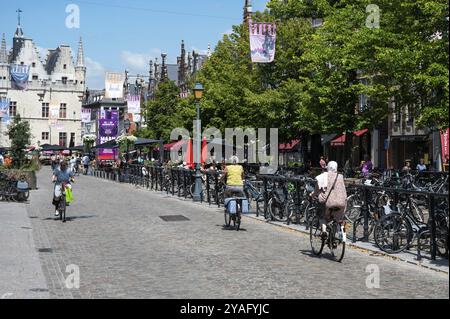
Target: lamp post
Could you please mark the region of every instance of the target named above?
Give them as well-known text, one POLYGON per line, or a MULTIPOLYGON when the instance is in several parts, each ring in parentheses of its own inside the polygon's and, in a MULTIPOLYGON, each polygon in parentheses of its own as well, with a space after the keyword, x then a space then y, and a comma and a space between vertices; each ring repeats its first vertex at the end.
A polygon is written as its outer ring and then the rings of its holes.
MULTIPOLYGON (((131 123, 129 119, 126 119, 124 122, 124 127, 126 131, 127 136, 128 135, 130 127, 131 127, 131 123)), ((128 140, 127 138, 126 144, 127 148, 126 153, 126 163, 128 166, 129 156, 129 147, 128 140)))
POLYGON ((196 104, 197 111, 196 132, 196 161, 195 188, 193 196, 193 201, 201 201, 202 185, 202 176, 200 171, 201 165, 201 133, 200 110, 200 101, 203 95, 204 88, 201 83, 196 83, 196 84, 193 90, 196 104))

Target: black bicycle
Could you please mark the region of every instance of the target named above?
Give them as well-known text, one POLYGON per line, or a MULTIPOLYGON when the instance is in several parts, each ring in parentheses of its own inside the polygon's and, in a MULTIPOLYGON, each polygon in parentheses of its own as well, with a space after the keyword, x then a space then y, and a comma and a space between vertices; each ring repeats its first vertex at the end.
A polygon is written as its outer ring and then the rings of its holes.
MULTIPOLYGON (((326 225, 326 234, 322 230, 322 226, 320 221, 321 217, 317 212, 312 219, 310 226, 310 242, 313 254, 317 256, 321 255, 326 244, 330 250, 333 260, 340 262, 342 261, 345 253, 346 241, 346 225, 345 221, 337 221, 334 219, 326 225)), ((332 217, 334 212, 339 211, 339 208, 330 208, 332 217)))
POLYGON ((234 228, 238 231, 240 230, 242 215, 242 213, 243 201, 247 199, 246 197, 231 197, 228 202, 225 206, 224 219, 225 217, 225 226, 230 227, 232 223, 234 228), (236 206, 235 208, 236 208, 235 212, 232 212, 229 207, 234 202, 236 206))

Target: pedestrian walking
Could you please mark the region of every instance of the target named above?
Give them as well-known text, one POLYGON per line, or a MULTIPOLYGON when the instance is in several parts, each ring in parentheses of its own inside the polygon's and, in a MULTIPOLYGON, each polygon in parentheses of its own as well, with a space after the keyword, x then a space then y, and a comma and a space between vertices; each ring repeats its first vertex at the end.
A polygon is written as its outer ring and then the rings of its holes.
POLYGON ((362 176, 365 178, 367 178, 372 171, 373 169, 373 165, 371 161, 369 156, 367 155, 365 155, 364 162, 362 163, 361 170, 362 176))

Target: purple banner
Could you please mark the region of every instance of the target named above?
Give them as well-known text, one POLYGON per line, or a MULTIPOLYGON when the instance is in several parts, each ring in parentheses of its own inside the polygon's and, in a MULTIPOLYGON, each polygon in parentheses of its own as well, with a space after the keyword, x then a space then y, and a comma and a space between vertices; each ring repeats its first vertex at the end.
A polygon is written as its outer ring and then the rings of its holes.
POLYGON ((118 120, 103 119, 99 119, 99 135, 98 133, 99 140, 99 144, 102 144, 115 139, 118 137, 118 120))

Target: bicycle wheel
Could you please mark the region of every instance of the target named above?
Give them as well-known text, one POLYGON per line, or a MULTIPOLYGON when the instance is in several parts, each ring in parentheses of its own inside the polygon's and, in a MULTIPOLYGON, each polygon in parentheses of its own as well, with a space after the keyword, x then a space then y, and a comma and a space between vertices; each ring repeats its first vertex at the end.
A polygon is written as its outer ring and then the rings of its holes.
POLYGON ((382 250, 388 253, 398 253, 404 251, 409 245, 413 236, 413 230, 411 225, 409 221, 400 214, 394 213, 385 216, 379 221, 375 227, 374 232, 374 237, 376 245, 382 250))
POLYGON ((66 201, 65 196, 61 196, 61 198, 59 204, 58 211, 59 209, 59 217, 62 222, 65 222, 66 220, 66 215, 65 217, 66 211, 66 201))
POLYGON ((280 222, 286 222, 288 218, 288 213, 287 206, 277 202, 278 201, 272 200, 270 206, 269 205, 270 213, 272 220, 274 220, 280 222))
MULTIPOLYGON (((364 238, 364 217, 359 217, 358 219, 353 222, 353 224, 348 224, 351 225, 353 229, 349 233, 349 234, 353 240, 353 235, 355 235, 355 240, 358 241, 362 241, 364 238)), ((373 216, 370 216, 368 222, 368 232, 369 238, 372 233, 375 227, 376 222, 375 221, 372 217, 373 216)))
POLYGON ((232 218, 231 214, 228 213, 227 209, 225 209, 224 216, 225 221, 225 225, 226 227, 230 227, 232 218))
POLYGON ((348 197, 347 201, 347 205, 346 209, 345 214, 348 220, 353 223, 361 216, 361 212, 362 202, 360 199, 358 194, 353 194, 348 197))
POLYGON ((236 214, 235 215, 234 222, 236 230, 237 231, 241 230, 240 229, 241 221, 241 213, 239 212, 236 214))
POLYGON ((318 256, 321 255, 325 243, 323 239, 320 221, 318 216, 314 216, 311 222, 310 227, 310 242, 313 254, 318 256))
POLYGON ((341 262, 344 256, 345 252, 345 248, 346 244, 345 239, 345 235, 346 234, 341 231, 341 227, 338 223, 333 223, 331 227, 329 236, 328 243, 331 253, 333 260, 338 261, 336 262, 341 262))

